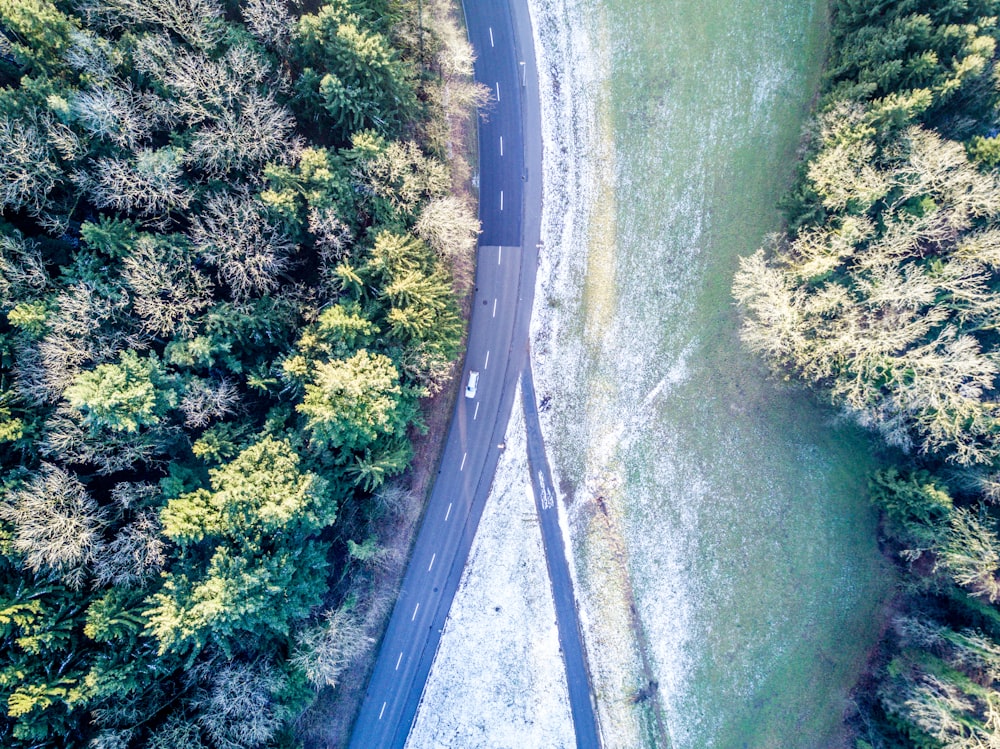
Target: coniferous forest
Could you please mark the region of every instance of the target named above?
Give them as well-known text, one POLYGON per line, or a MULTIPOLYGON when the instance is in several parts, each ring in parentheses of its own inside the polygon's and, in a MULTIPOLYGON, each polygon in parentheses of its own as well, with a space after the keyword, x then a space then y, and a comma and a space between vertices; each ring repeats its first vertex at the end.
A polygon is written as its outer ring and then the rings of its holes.
POLYGON ((855 695, 856 709, 851 716, 857 749, 919 747, 926 749, 1000 746, 1000 354, 1000 70, 996 65, 1000 4, 994 0, 838 0, 833 3, 830 51, 821 97, 803 143, 804 163, 785 205, 789 228, 741 263, 733 292, 744 314, 743 339, 783 376, 799 378, 894 447, 887 467, 871 478, 871 495, 882 516, 882 541, 900 569, 900 587, 888 613, 883 638, 855 695))
POLYGON ((383 550, 375 527, 398 503, 397 478, 410 463, 412 435, 422 429, 421 401, 449 380, 464 332, 452 275, 453 259, 471 251, 478 228, 473 211, 452 194, 447 118, 482 101, 476 87, 445 89, 443 78, 471 73, 471 59, 446 57, 418 2, 406 0, 0 0, 0 734, 3 747, 296 747, 294 724, 322 687, 337 686, 357 650, 370 644, 362 619, 383 550))

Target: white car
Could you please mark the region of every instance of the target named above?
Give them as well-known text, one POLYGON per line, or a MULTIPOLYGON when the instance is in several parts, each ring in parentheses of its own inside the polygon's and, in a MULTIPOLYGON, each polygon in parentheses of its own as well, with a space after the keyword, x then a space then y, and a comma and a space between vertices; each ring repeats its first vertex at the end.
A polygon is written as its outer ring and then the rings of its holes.
POLYGON ((477 391, 478 384, 480 373, 476 371, 470 371, 468 383, 465 390, 465 397, 470 399, 475 398, 477 391))

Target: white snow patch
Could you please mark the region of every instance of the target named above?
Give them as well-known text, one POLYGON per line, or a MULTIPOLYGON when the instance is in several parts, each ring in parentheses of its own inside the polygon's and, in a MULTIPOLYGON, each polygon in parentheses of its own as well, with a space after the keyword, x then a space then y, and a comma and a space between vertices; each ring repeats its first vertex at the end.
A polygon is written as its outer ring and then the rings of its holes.
POLYGON ((524 422, 518 392, 506 438, 506 444, 458 591, 455 597, 415 721, 406 745, 408 749, 459 747, 463 749, 520 749, 538 747, 571 749, 575 744, 564 666, 559 647, 555 613, 528 470, 524 422))

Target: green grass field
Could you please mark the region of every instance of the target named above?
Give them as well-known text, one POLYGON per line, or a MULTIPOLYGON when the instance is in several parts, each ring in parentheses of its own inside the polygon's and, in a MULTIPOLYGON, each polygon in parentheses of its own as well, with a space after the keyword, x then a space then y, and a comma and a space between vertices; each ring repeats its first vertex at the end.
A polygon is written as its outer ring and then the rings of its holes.
POLYGON ((850 688, 876 635, 877 612, 892 577, 876 549, 875 520, 866 498, 866 474, 873 466, 872 441, 797 390, 778 384, 741 348, 729 290, 738 255, 751 253, 780 222, 777 203, 793 168, 799 135, 819 73, 826 20, 824 4, 807 0, 603 0, 595 3, 591 52, 604 85, 593 91, 597 141, 576 157, 603 159, 590 210, 586 280, 548 312, 567 333, 547 355, 581 362, 580 376, 554 405, 552 447, 561 475, 581 485, 596 478, 617 488, 631 575, 660 684, 660 698, 674 749, 705 747, 809 748, 834 745, 850 688))

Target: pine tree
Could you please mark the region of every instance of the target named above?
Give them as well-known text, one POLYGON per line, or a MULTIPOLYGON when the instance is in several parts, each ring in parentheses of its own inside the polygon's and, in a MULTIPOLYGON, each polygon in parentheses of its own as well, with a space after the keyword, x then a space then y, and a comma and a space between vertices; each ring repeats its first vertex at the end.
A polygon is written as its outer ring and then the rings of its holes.
POLYGON ((339 448, 350 450, 363 449, 383 435, 401 434, 405 430, 407 411, 401 404, 403 393, 398 372, 390 359, 382 354, 373 354, 363 350, 346 359, 337 359, 316 363, 311 381, 305 387, 305 398, 295 409, 306 417, 306 427, 311 437, 320 447, 339 448))
POLYGON ((141 428, 158 424, 169 409, 176 405, 177 397, 172 388, 172 381, 164 371, 158 359, 153 355, 141 359, 133 350, 121 353, 117 364, 100 364, 93 370, 81 373, 64 393, 70 405, 83 415, 83 423, 95 430, 105 428, 113 431, 136 432, 141 428))

